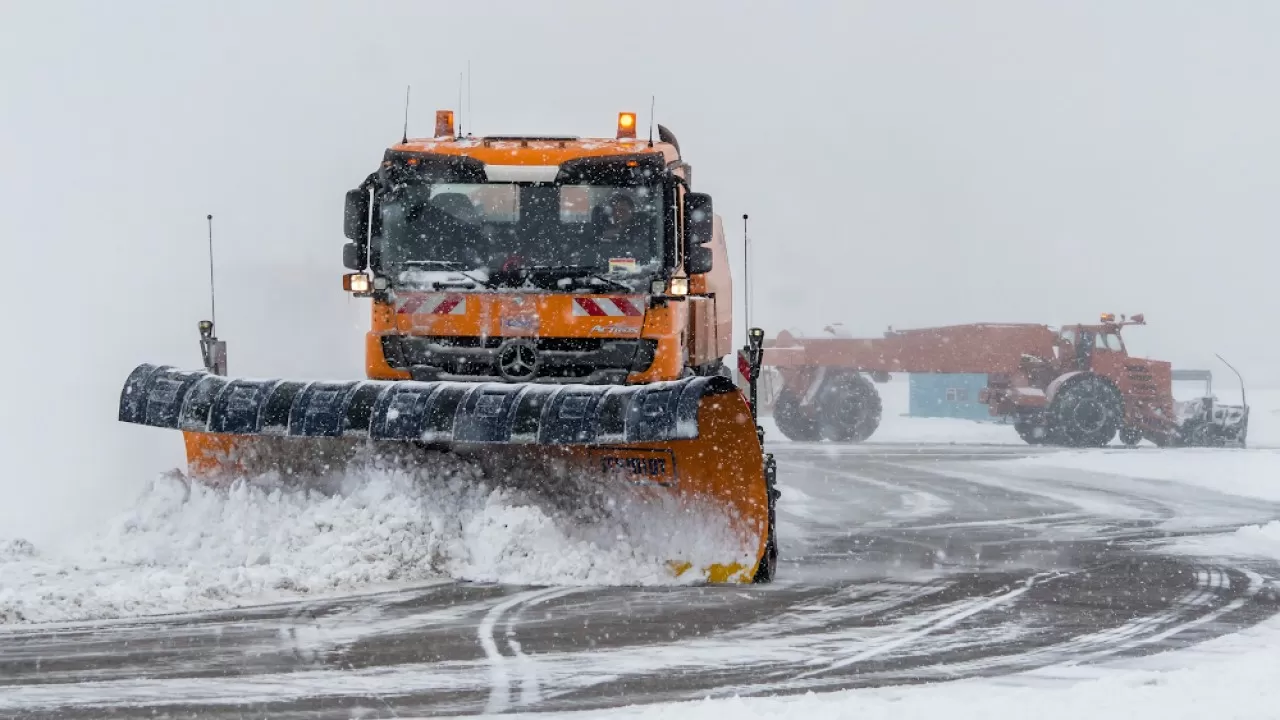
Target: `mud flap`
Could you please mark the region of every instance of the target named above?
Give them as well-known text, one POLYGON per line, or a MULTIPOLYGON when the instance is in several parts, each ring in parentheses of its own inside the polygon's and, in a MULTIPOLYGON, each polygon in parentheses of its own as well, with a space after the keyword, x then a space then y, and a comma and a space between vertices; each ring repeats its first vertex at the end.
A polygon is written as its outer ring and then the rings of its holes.
MULTIPOLYGON (((696 568, 673 560, 676 575, 692 570, 712 582, 750 582, 765 557, 771 505, 765 478, 765 456, 745 398, 731 380, 717 375, 635 386, 571 385, 354 380, 333 382, 229 378, 204 372, 144 364, 132 371, 120 395, 119 421, 184 432, 189 473, 212 480, 272 472, 293 476, 344 472, 353 463, 414 460, 434 451, 474 458, 498 474, 518 474, 537 483, 555 484, 569 474, 598 483, 619 483, 661 501, 675 500, 692 522, 709 513, 719 514, 740 542, 734 556, 696 568)), ((570 505, 587 498, 563 498, 570 505)))

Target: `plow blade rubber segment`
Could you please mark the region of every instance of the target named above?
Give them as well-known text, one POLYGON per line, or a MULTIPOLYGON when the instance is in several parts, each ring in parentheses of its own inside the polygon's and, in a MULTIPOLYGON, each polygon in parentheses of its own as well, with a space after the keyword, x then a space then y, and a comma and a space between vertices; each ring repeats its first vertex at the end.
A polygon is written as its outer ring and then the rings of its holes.
MULTIPOLYGON (((742 550, 733 557, 696 569, 710 582, 750 582, 766 550, 769 510, 763 451, 745 398, 730 379, 715 376, 630 386, 352 380, 336 382, 240 379, 143 363, 131 373, 120 395, 119 421, 183 431, 189 474, 209 480, 274 472, 284 475, 339 472, 372 458, 412 458, 441 451, 471 459, 500 478, 514 467, 545 485, 570 472, 594 483, 616 483, 643 496, 675 501, 692 522, 707 512, 720 513, 742 550)), ((676 575, 690 570, 687 564, 672 569, 676 575)))

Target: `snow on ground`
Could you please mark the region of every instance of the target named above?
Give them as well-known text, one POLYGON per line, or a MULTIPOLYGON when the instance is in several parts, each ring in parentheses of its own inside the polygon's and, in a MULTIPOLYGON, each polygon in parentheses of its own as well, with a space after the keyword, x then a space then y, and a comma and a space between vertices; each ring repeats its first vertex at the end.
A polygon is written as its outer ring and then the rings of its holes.
POLYGON ((575 713, 537 713, 539 720, 561 720, 602 717, 653 720, 699 720, 773 718, 813 720, 935 720, 1012 720, 1033 717, 1037 720, 1204 720, 1272 720, 1280 715, 1280 686, 1274 682, 1280 670, 1280 653, 1273 648, 1280 642, 1280 621, 1272 620, 1248 631, 1211 640, 1193 649, 1168 652, 1156 661, 1127 662, 1108 669, 1057 667, 1003 678, 966 680, 920 686, 904 686, 781 697, 729 698, 575 713))
MULTIPOLYGON (((1002 462, 1004 469, 1066 470, 1115 475, 1118 483, 1130 478, 1186 484, 1230 494, 1280 503, 1280 450, 1251 450, 1192 448, 1170 449, 1139 448, 1135 450, 1064 451, 1002 462)), ((1247 526, 1225 535, 1184 538, 1173 545, 1177 550, 1219 557, 1241 557, 1258 556, 1280 560, 1280 520, 1264 524, 1247 526)))
POLYGON ((725 530, 706 515, 679 508, 612 497, 613 517, 558 523, 558 512, 541 499, 490 487, 467 472, 466 465, 442 466, 414 474, 390 471, 369 472, 347 478, 333 494, 245 482, 217 490, 167 475, 157 479, 132 509, 85 538, 79 550, 45 551, 14 537, 0 542, 0 624, 99 619, 212 609, 418 582, 441 577, 526 584, 664 584, 695 581, 695 572, 672 578, 667 561, 684 559, 701 568, 713 561, 744 560, 725 530))
POLYGON ((1165 449, 1143 446, 1135 449, 1101 449, 1078 451, 1058 451, 1010 461, 1002 467, 1049 468, 1105 473, 1130 478, 1161 480, 1191 484, 1227 493, 1280 502, 1280 450, 1189 448, 1165 449))
MULTIPOLYGON (((1039 720, 1130 720, 1271 719, 1280 717, 1280 687, 1273 681, 1280 673, 1280 618, 1274 617, 1257 626, 1188 648, 1147 657, 1088 666, 1057 666, 999 678, 776 697, 728 698, 574 713, 538 713, 540 720, 605 717, 650 720, 712 720, 720 717, 885 720, 903 718, 945 718, 949 720, 987 720, 1034 716, 1039 720)), ((1128 477, 1188 484, 1242 496, 1280 502, 1280 450, 1160 449, 1146 448, 1051 452, 1021 459, 992 461, 1003 468, 1054 469, 1116 475, 1119 483, 1128 477)), ((1223 534, 1183 539, 1170 549, 1215 556, 1258 556, 1280 559, 1280 520, 1223 534)), ((890 393, 886 393, 886 427, 892 422, 908 442, 972 442, 986 430, 960 429, 968 421, 909 419, 890 413, 890 393), (959 430, 948 436, 948 425, 959 430)), ((1280 394, 1254 392, 1251 444, 1280 444, 1280 394)))

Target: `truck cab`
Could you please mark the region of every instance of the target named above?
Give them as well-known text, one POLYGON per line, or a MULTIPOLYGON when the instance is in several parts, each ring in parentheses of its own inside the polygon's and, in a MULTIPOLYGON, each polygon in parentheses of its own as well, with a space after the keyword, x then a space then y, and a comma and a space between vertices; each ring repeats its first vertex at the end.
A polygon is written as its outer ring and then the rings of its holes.
POLYGON ((659 141, 637 139, 635 113, 620 113, 615 138, 538 137, 515 135, 476 137, 455 135, 451 111, 438 112, 435 138, 402 141, 386 150, 379 168, 347 194, 344 227, 345 288, 355 296, 372 298, 371 327, 366 337, 367 376, 374 379, 633 384, 724 372, 720 360, 731 352, 731 285, 723 230, 709 195, 692 191, 691 172, 671 131, 659 125, 659 141))

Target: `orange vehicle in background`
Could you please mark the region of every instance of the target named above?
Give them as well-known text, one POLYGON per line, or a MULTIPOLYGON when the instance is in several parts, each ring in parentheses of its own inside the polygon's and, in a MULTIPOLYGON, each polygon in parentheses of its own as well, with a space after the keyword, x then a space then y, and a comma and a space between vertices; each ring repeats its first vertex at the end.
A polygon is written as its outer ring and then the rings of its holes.
MULTIPOLYGON (((723 230, 709 195, 692 190, 691 170, 673 133, 659 124, 657 141, 637 138, 635 113, 620 113, 615 138, 459 135, 451 111, 439 111, 434 137, 401 141, 386 149, 376 170, 346 196, 343 288, 371 302, 371 325, 366 337, 366 379, 337 382, 227 379, 211 323, 201 325, 205 372, 143 364, 133 372, 121 396, 121 420, 185 431, 189 468, 198 475, 284 470, 331 471, 372 456, 419 460, 423 452, 447 452, 474 459, 494 482, 554 494, 559 507, 592 507, 601 489, 632 492, 647 502, 676 502, 682 523, 710 519, 734 541, 714 562, 697 561, 707 549, 689 548, 669 560, 674 574, 695 573, 715 583, 772 580, 776 564, 775 467, 747 398, 722 362, 732 351, 732 286, 723 230)), ((757 371, 763 333, 754 329, 748 334, 757 371)))
POLYGON ((1158 445, 1245 445, 1249 407, 1219 404, 1212 396, 1188 403, 1176 403, 1172 391, 1172 368, 1168 362, 1130 356, 1120 333, 1125 326, 1146 324, 1142 314, 1118 320, 1109 312, 1096 324, 1069 325, 1057 329, 1037 324, 972 324, 886 332, 883 338, 798 338, 784 331, 766 345, 763 364, 782 379, 772 402, 772 415, 780 431, 790 439, 860 442, 872 436, 879 424, 882 410, 879 394, 864 373, 884 382, 890 373, 971 373, 988 375, 988 386, 979 394, 992 416, 1012 418, 1016 431, 1027 443, 1101 447, 1119 436, 1123 443, 1134 446, 1144 438, 1158 445))

